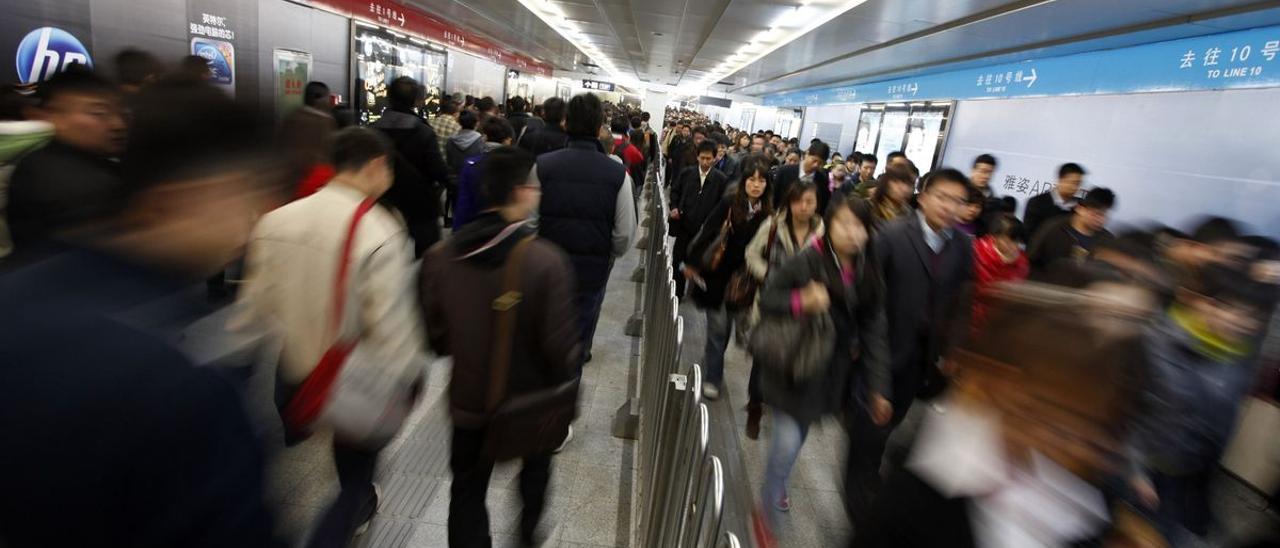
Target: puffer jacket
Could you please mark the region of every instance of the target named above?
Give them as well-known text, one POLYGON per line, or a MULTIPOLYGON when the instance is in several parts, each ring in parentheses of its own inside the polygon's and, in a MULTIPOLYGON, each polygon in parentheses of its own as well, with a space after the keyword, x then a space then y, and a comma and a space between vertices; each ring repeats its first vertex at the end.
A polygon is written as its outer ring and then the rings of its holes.
MULTIPOLYGON (((770 271, 779 267, 800 251, 810 246, 825 235, 825 227, 823 219, 815 214, 811 219, 809 235, 804 242, 796 242, 790 230, 789 212, 784 211, 766 220, 746 247, 745 255, 746 265, 749 271, 762 287, 767 280, 767 276, 770 271)), ((759 318, 759 293, 756 302, 746 317, 747 328, 755 325, 759 318)))

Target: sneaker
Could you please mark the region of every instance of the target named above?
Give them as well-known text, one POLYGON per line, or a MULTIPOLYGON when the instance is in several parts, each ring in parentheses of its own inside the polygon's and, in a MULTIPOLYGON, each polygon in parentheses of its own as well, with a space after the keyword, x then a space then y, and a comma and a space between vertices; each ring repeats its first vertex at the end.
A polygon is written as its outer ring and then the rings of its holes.
POLYGON ((703 396, 708 400, 714 401, 718 399, 719 395, 719 389, 715 385, 708 383, 703 383, 702 388, 703 396))
POLYGON ((788 495, 784 493, 780 499, 775 502, 775 508, 782 512, 788 512, 791 508, 791 504, 788 495))
POLYGON ((377 512, 381 498, 381 489, 379 484, 375 483, 373 484, 374 492, 374 497, 371 509, 368 515, 355 530, 353 537, 358 537, 364 534, 369 530, 371 523, 377 512))
POLYGON ((564 440, 553 452, 555 454, 562 452, 572 440, 574 437, 574 431, 572 425, 570 425, 566 436, 564 440))

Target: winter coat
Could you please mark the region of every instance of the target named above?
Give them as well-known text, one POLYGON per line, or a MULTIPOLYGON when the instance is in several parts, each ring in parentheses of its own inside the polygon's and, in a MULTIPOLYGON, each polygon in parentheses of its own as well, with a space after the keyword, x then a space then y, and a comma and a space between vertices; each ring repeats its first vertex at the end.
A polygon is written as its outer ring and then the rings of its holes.
POLYGON ((462 129, 449 138, 445 148, 452 183, 456 185, 467 160, 483 153, 485 141, 482 134, 474 130, 462 129))
POLYGON ((7 217, 16 256, 38 248, 62 231, 84 225, 101 221, 119 210, 123 184, 118 163, 54 140, 42 148, 26 154, 17 164, 9 180, 7 217))
POLYGON ((705 283, 705 288, 694 284, 692 295, 695 303, 702 308, 719 308, 723 303, 725 290, 733 273, 744 267, 746 246, 755 235, 767 216, 761 212, 757 212, 738 222, 731 222, 723 256, 717 268, 711 270, 701 261, 720 232, 726 219, 730 216, 735 197, 725 197, 712 211, 689 246, 685 262, 696 269, 705 283))
POLYGON ((452 230, 456 231, 476 217, 482 211, 488 208, 488 204, 484 201, 480 186, 480 163, 488 152, 501 146, 500 144, 484 142, 481 147, 482 152, 465 160, 463 168, 458 178, 457 189, 457 197, 454 207, 453 215, 452 230))
POLYGON ((984 299, 987 292, 996 285, 1002 282, 1018 281, 1025 280, 1029 273, 1029 262, 1025 254, 1020 251, 1017 258, 1011 263, 1005 261, 996 248, 992 237, 988 236, 976 240, 974 246, 974 296, 972 310, 971 330, 976 333, 986 322, 986 306, 984 299))
MULTIPOLYGON (((454 358, 449 388, 450 411, 457 428, 481 428, 486 422, 485 408, 491 375, 494 329, 493 302, 503 294, 506 261, 518 242, 536 232, 529 223, 510 225, 495 212, 482 214, 447 240, 431 249, 424 257, 420 293, 431 347, 436 353, 454 358)), ((507 390, 508 398, 564 383, 576 375, 580 349, 574 298, 574 275, 566 254, 550 242, 539 237, 528 245, 519 272, 519 290, 523 296, 518 306, 511 350, 507 390)))
POLYGON ((835 327, 835 349, 825 375, 799 383, 794 382, 777 367, 761 366, 761 387, 765 402, 804 423, 841 410, 857 402, 865 402, 870 392, 888 395, 890 388, 889 356, 882 288, 872 288, 873 302, 860 303, 856 287, 867 280, 865 256, 860 255, 854 264, 852 276, 843 275, 825 237, 815 241, 771 272, 760 296, 761 315, 799 317, 803 312, 798 309, 799 290, 812 281, 818 281, 827 287, 832 303, 829 311, 835 327))
POLYGON ((15 121, 11 122, 0 122, 0 259, 6 256, 13 251, 8 222, 5 218, 9 193, 8 189, 9 181, 14 169, 16 161, 29 152, 45 145, 53 137, 53 126, 47 122, 35 121, 15 121))
POLYGON ((440 192, 449 179, 449 172, 444 158, 440 157, 440 148, 434 130, 415 115, 404 112, 388 110, 372 127, 381 131, 391 139, 396 148, 395 161, 395 176, 392 186, 383 196, 381 201, 397 209, 403 216, 407 227, 415 245, 415 254, 419 254, 439 240, 440 192))
POLYGON ((525 134, 518 139, 518 146, 531 152, 536 156, 562 149, 566 147, 568 142, 568 135, 558 126, 545 126, 539 129, 526 129, 525 134))

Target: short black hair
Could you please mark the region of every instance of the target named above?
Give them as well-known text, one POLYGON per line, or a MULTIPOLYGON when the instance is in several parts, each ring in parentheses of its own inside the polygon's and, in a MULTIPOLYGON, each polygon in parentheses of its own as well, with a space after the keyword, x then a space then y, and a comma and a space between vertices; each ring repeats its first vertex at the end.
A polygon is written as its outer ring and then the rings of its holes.
POLYGON ((704 152, 710 153, 714 157, 717 152, 717 144, 711 140, 705 140, 697 146, 696 149, 695 155, 700 155, 704 152))
POLYGON ((861 163, 865 163, 869 162, 872 164, 878 164, 878 158, 873 154, 865 153, 861 155, 861 163))
POLYGON ((485 202, 491 206, 500 206, 509 202, 513 190, 527 181, 536 161, 533 154, 521 148, 510 146, 501 146, 492 150, 481 159, 478 166, 481 189, 485 202))
POLYGON ((631 129, 640 129, 643 123, 642 119, 637 116, 632 116, 629 121, 631 129))
POLYGON ((819 157, 825 162, 830 157, 830 146, 819 140, 815 140, 810 146, 806 153, 807 155, 819 157))
POLYGON ((494 109, 496 106, 495 100, 492 97, 486 96, 479 99, 476 104, 477 109, 482 112, 488 112, 494 109))
POLYGON ((412 109, 417 101, 421 96, 422 88, 417 81, 410 77, 406 76, 402 76, 393 80, 388 87, 387 92, 388 103, 393 110, 398 110, 403 111, 412 109))
POLYGON ((324 82, 313 81, 307 83, 304 89, 304 95, 303 100, 305 105, 312 105, 317 101, 323 99, 327 103, 330 97, 330 89, 324 82))
POLYGON ((994 169, 998 164, 996 159, 993 155, 984 153, 976 157, 973 163, 974 167, 981 164, 991 165, 994 169))
POLYGON ((543 102, 544 113, 543 120, 549 124, 553 125, 557 125, 564 121, 566 109, 566 102, 562 99, 558 97, 552 97, 543 102))
POLYGON ((475 130, 478 123, 478 114, 470 109, 460 112, 458 121, 461 128, 468 130, 475 130))
POLYGON ((603 107, 599 98, 593 94, 587 93, 575 95, 569 102, 566 117, 566 133, 571 137, 597 139, 604 119, 603 107))
POLYGON ((394 144, 380 131, 363 127, 349 127, 340 131, 335 135, 331 149, 331 159, 337 171, 356 171, 375 159, 390 155, 394 144))
POLYGON ((1116 196, 1110 189, 1103 187, 1091 189, 1080 202, 1080 206, 1091 209, 1097 209, 1108 210, 1113 208, 1116 202, 1116 196))
POLYGON ((1002 213, 993 217, 987 229, 987 234, 994 237, 1004 236, 1008 237, 1016 242, 1025 242, 1026 239, 1025 228, 1022 222, 1012 214, 1002 213))
POLYGON ((441 102, 439 109, 439 114, 446 115, 451 115, 457 113, 459 110, 458 104, 456 102, 449 100, 441 102))
POLYGON ((887 157, 887 162, 891 163, 895 159, 900 157, 906 159, 906 154, 902 151, 895 151, 889 153, 887 157))
POLYGON ((1085 168, 1076 163, 1066 163, 1059 167, 1058 176, 1060 179, 1070 175, 1077 174, 1082 176, 1086 174, 1085 168))
POLYGON ((652 118, 649 112, 646 111, 641 113, 641 117, 642 121, 648 121, 652 118))
POLYGON ((1201 295, 1225 303, 1250 308, 1258 312, 1268 311, 1275 301, 1275 292, 1273 288, 1254 280, 1244 270, 1226 265, 1214 265, 1205 266, 1197 277, 1194 290, 1201 295))
POLYGON ((925 180, 922 187, 922 191, 928 191, 938 184, 958 184, 963 186, 967 197, 969 190, 972 186, 967 176, 958 170, 951 168, 943 168, 931 173, 925 180))
POLYGON ((268 150, 268 128, 256 113, 231 99, 227 94, 206 83, 180 77, 161 80, 142 89, 138 95, 122 169, 126 182, 125 201, 154 186, 202 177, 243 167, 247 162, 272 156, 268 150))
POLYGON ((506 105, 509 113, 520 112, 524 112, 526 105, 526 101, 522 97, 514 96, 509 98, 506 105))
POLYGON ((509 121, 504 118, 496 116, 492 116, 485 119, 481 126, 481 133, 483 133, 487 141, 491 143, 500 143, 507 139, 514 138, 514 131, 512 126, 509 121))
POLYGON ((1242 232, 1234 221, 1221 217, 1210 217, 1200 221, 1192 231, 1191 239, 1199 243, 1208 244, 1238 240, 1242 232))
POLYGON ((164 71, 164 65, 153 54, 134 48, 126 48, 118 53, 115 57, 115 63, 117 78, 121 85, 142 85, 150 79, 161 75, 164 71))
POLYGON ((535 104, 532 108, 532 113, 534 117, 542 118, 544 111, 544 106, 541 104, 535 104))
POLYGON ((80 64, 76 63, 57 73, 38 85, 36 95, 41 106, 47 105, 51 101, 60 95, 66 94, 77 95, 86 95, 98 97, 112 97, 118 95, 118 89, 108 81, 97 74, 91 69, 80 64))
POLYGON ((613 118, 610 123, 610 132, 617 134, 625 134, 629 128, 629 122, 624 118, 620 116, 613 118))

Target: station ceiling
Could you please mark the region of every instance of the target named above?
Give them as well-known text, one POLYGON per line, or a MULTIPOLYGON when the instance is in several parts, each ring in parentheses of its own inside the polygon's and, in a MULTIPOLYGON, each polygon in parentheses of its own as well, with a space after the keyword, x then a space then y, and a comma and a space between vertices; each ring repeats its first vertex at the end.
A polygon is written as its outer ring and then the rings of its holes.
POLYGON ((602 65, 641 82, 680 86, 722 82, 732 92, 756 96, 800 89, 877 80, 929 71, 1110 48, 1269 25, 1280 24, 1280 1, 1232 0, 562 0, 408 0, 413 4, 563 70, 592 72, 602 65), (588 44, 593 54, 583 54, 576 45, 588 44))

